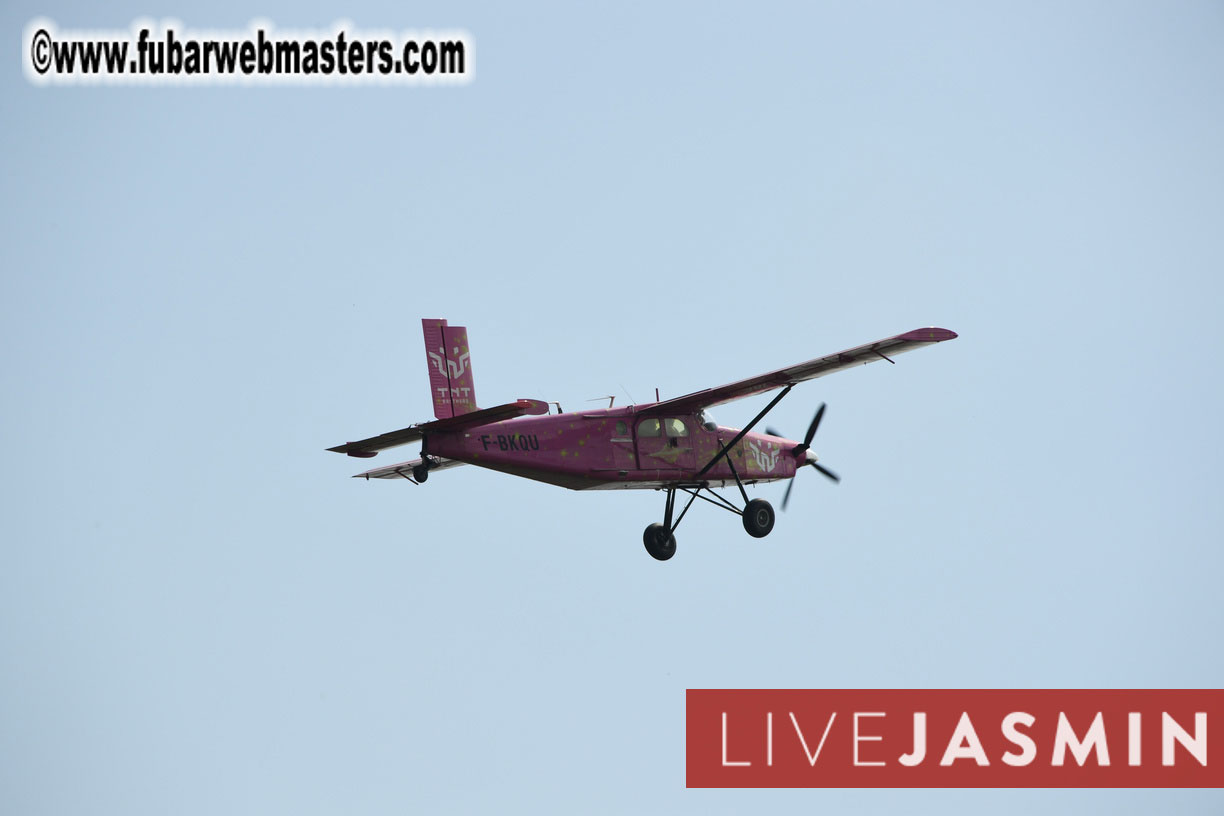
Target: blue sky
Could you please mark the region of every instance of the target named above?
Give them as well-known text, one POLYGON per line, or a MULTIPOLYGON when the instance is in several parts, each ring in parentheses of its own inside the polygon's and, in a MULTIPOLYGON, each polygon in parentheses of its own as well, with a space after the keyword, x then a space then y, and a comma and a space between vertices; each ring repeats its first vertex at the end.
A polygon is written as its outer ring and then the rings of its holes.
MULTIPOLYGON (((1218 3, 766 4, 724 9, 698 4, 171 3, 6 5, 0 262, 1 414, 0 792, 10 813, 592 812, 948 812, 1219 812, 1218 791, 689 791, 684 788, 684 689, 691 687, 1220 687, 1220 332, 1224 207, 1224 10, 1218 3), (486 406, 524 396, 578 406, 599 395, 673 396, 933 323, 961 333, 955 342, 799 386, 769 421, 798 436, 822 400, 830 406, 815 447, 843 484, 805 474, 770 538, 751 540, 732 516, 702 506, 684 520, 674 560, 658 565, 641 548, 641 529, 663 510, 658 493, 577 494, 468 467, 440 473, 422 487, 348 479, 364 465, 323 448, 430 418, 420 317, 468 326, 478 398, 486 406), (323 27, 342 17, 368 28, 466 28, 474 41, 475 82, 464 88, 33 88, 18 70, 20 29, 42 14, 66 28, 123 28, 137 16, 174 17, 195 28, 239 28, 259 16, 288 28, 323 27)), ((766 402, 764 397, 720 408, 721 423, 743 424, 766 402)), ((782 485, 756 491, 778 504, 782 485)))

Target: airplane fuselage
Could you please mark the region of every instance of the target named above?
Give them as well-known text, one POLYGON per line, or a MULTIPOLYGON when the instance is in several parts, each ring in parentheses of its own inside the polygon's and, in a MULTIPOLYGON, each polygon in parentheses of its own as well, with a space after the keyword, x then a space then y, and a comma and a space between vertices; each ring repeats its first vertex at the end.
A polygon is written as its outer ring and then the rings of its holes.
POLYGON ((799 443, 762 433, 749 433, 734 446, 727 456, 698 479, 697 474, 739 430, 702 422, 693 414, 659 415, 649 410, 653 404, 540 416, 527 416, 456 431, 429 435, 424 453, 573 489, 652 489, 688 482, 704 482, 715 488, 735 483, 732 468, 746 484, 794 477, 797 458, 791 452, 799 443))

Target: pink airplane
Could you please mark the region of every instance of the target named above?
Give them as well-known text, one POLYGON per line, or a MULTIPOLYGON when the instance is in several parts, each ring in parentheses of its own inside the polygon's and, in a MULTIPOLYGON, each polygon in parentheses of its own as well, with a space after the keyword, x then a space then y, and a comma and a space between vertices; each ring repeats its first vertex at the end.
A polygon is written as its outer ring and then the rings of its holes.
MULTIPOLYGON (((657 560, 669 560, 676 551, 675 530, 697 497, 742 516, 744 530, 758 539, 771 533, 776 514, 768 501, 748 498, 744 485, 791 479, 807 464, 835 482, 838 476, 820 464, 810 447, 826 408, 820 405, 801 443, 787 439, 770 430, 760 434, 751 430, 797 383, 882 359, 892 363, 891 356, 958 337, 956 333, 942 328, 923 328, 827 356, 680 397, 644 404, 580 411, 549 414, 549 403, 525 399, 481 410, 476 406, 470 351, 465 327, 448 326, 446 320, 422 320, 436 420, 327 449, 365 459, 389 448, 421 441, 421 458, 367 471, 354 478, 404 479, 421 485, 433 471, 469 464, 576 490, 605 489, 650 489, 666 491, 664 522, 647 525, 643 538, 647 552, 657 560), (782 390, 743 430, 720 426, 706 412, 710 407, 778 389, 782 390), (713 489, 736 485, 744 501, 743 510, 713 489), (675 512, 677 491, 690 496, 677 516, 675 512)), ((782 499, 785 510, 793 481, 782 499)))

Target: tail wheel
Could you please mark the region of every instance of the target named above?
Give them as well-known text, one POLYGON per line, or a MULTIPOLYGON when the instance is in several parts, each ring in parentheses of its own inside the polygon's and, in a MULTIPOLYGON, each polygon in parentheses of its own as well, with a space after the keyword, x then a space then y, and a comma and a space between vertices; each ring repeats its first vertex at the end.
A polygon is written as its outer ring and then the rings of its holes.
POLYGON ((753 499, 747 503, 742 518, 744 528, 753 537, 762 538, 768 535, 773 528, 775 521, 775 513, 771 505, 763 499, 753 499))
POLYGON ((647 551, 656 560, 665 561, 673 557, 676 551, 676 540, 674 534, 669 534, 664 526, 658 523, 652 523, 646 527, 643 537, 644 544, 647 551))

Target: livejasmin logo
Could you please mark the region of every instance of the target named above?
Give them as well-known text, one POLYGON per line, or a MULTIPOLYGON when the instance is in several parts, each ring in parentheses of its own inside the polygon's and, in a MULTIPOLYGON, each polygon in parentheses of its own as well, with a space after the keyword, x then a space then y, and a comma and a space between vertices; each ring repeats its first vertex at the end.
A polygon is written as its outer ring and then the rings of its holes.
MULTIPOLYGON (((1110 758, 1102 714, 1098 712, 1081 740, 1064 713, 1060 711, 1050 764, 1055 767, 1064 765, 1069 751, 1077 764, 1083 766, 1094 752, 1098 766, 1109 766, 1110 758)), ((1206 765, 1206 713, 1196 711, 1193 737, 1166 713, 1162 713, 1162 765, 1174 766, 1174 745, 1181 742, 1201 765, 1206 765)), ((940 766, 950 766, 958 760, 970 760, 981 766, 989 765, 990 761, 968 713, 963 711, 939 761, 940 766)), ((1001 761, 1014 767, 1023 767, 1033 763, 1038 754, 1036 742, 1019 728, 1033 726, 1037 718, 1025 712, 1011 712, 1002 719, 1001 730, 1004 739, 1020 750, 1002 753, 1001 761)), ((857 767, 876 767, 888 765, 886 761, 860 761, 859 743, 884 740, 882 736, 865 734, 861 729, 860 719, 887 717, 886 712, 852 712, 853 765, 857 767)), ((914 712, 913 717, 913 749, 896 760, 901 764, 912 768, 924 762, 927 755, 926 727, 927 717, 925 712, 914 712)), ((815 751, 809 751, 808 741, 794 712, 787 712, 808 763, 815 767, 838 712, 831 713, 815 751)), ((1142 766, 1142 713, 1133 712, 1128 715, 1128 765, 1142 766)), ((722 713, 722 763, 723 767, 750 766, 752 761, 735 761, 728 759, 727 712, 722 713)), ((766 712, 766 765, 773 765, 774 739, 774 712, 766 712)))
POLYGON ((687 694, 687 766, 689 787, 1224 787, 1224 773, 1209 764, 1209 724, 1224 712, 1224 691, 1208 690, 689 690, 687 694))

